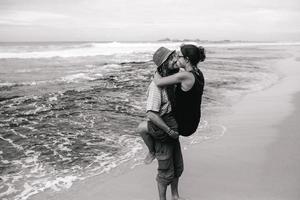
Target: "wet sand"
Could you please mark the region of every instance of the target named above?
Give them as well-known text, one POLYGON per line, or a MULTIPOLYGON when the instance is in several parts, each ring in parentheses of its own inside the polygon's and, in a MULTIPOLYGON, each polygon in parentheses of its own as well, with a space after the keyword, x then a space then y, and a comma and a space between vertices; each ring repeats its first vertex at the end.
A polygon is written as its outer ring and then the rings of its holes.
MULTIPOLYGON (((222 116, 223 122, 227 128, 225 135, 217 140, 213 140, 190 146, 183 152, 185 164, 185 170, 180 181, 180 193, 185 199, 194 200, 239 200, 244 199, 267 200, 296 200, 300 199, 300 105, 300 63, 295 57, 279 61, 274 67, 282 72, 284 76, 278 83, 267 89, 247 95, 242 101, 232 107, 231 111, 222 116)), ((36 195, 29 199, 40 200, 44 199, 67 200, 137 200, 151 200, 158 199, 155 177, 157 163, 155 162, 149 166, 142 165, 124 174, 116 176, 108 176, 102 180, 102 176, 97 176, 75 184, 69 190, 57 193, 47 191, 36 195)))

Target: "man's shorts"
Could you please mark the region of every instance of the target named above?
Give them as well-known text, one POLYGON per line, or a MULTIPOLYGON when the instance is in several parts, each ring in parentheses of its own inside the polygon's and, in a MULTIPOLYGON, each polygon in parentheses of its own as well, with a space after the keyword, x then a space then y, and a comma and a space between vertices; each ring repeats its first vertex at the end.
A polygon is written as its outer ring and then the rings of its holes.
MULTIPOLYGON (((148 121, 148 132, 155 140, 155 154, 158 161, 158 172, 156 180, 159 182, 167 185, 173 182, 174 179, 180 177, 183 171, 183 161, 181 149, 179 139, 173 139, 166 133, 155 125, 150 121, 148 121)), ((161 117, 163 120, 172 130, 177 131, 177 124, 175 118, 171 114, 167 114, 161 117)))
POLYGON ((156 180, 161 183, 168 185, 173 182, 174 179, 180 177, 184 169, 183 160, 179 139, 177 139, 172 142, 164 142, 156 141, 155 143, 156 157, 158 161, 158 172, 156 180))

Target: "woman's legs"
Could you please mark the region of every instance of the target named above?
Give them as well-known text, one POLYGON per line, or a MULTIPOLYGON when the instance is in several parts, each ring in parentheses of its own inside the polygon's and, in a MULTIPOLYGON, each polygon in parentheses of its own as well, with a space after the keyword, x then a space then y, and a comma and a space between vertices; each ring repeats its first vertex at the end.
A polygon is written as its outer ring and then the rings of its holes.
POLYGON ((141 136, 149 150, 149 152, 154 153, 155 153, 154 143, 154 139, 152 137, 148 132, 148 127, 147 122, 141 122, 138 127, 137 131, 141 136))
POLYGON ((143 140, 148 148, 149 152, 146 157, 145 160, 145 164, 150 164, 155 158, 155 149, 154 142, 155 142, 153 138, 148 132, 148 124, 147 122, 143 122, 139 124, 137 131, 141 136, 143 140))

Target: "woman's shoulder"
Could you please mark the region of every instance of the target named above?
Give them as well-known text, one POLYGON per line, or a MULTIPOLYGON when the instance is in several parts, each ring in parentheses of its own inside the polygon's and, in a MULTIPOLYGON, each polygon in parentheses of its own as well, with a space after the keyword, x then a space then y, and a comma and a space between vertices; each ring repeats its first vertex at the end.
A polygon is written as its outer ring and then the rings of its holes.
POLYGON ((182 91, 185 91, 186 92, 190 90, 193 86, 195 82, 195 78, 196 79, 193 74, 192 72, 185 71, 183 72, 179 72, 182 73, 181 86, 182 91))
POLYGON ((200 85, 204 85, 205 83, 204 76, 201 70, 196 70, 198 71, 193 71, 193 74, 195 78, 196 81, 197 79, 197 81, 200 85))

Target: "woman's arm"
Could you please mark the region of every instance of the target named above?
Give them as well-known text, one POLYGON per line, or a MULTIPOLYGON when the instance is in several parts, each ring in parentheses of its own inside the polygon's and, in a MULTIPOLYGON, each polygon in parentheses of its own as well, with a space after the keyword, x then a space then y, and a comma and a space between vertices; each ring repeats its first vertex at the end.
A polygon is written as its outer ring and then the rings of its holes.
POLYGON ((158 74, 160 73, 155 73, 153 81, 158 87, 162 87, 167 85, 171 85, 179 83, 181 83, 185 80, 188 79, 188 75, 187 72, 179 72, 177 73, 166 77, 162 77, 158 74))

